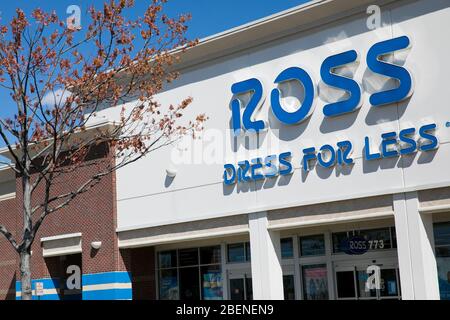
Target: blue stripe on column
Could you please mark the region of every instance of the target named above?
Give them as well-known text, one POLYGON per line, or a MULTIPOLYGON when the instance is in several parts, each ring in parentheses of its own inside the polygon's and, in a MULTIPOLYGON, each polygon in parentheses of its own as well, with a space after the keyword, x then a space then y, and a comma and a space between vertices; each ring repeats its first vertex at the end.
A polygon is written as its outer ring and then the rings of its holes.
MULTIPOLYGON (((35 287, 35 283, 38 282, 42 282, 44 286, 44 289, 52 289, 59 288, 59 279, 57 278, 46 278, 44 279, 36 279, 32 280, 32 288, 34 291, 35 287)), ((21 283, 20 281, 16 281, 16 291, 21 291, 21 283)))
MULTIPOLYGON (((131 283, 131 274, 128 272, 104 272, 106 273, 88 274, 83 274, 82 279, 82 283, 83 287, 86 286, 95 285, 110 284, 112 285, 120 283, 131 283)), ((91 290, 83 290, 82 294, 83 296, 83 300, 109 300, 128 299, 132 299, 132 288, 107 288, 109 289, 91 290)))
POLYGON ((106 273, 88 274, 83 274, 82 278, 82 282, 83 286, 88 285, 106 284, 111 283, 130 283, 131 281, 131 276, 129 272, 104 272, 106 273))
POLYGON ((83 292, 83 300, 114 300, 125 299, 129 300, 132 299, 132 289, 108 289, 106 290, 84 291, 83 292))
MULTIPOLYGON (((59 279, 57 278, 47 278, 43 279, 35 279, 31 281, 32 290, 35 290, 36 282, 42 282, 44 290, 49 289, 59 289, 59 279)), ((60 300, 60 298, 58 294, 49 294, 45 295, 45 294, 38 299, 43 300, 60 300)), ((21 283, 20 281, 16 281, 16 293, 21 293, 21 283)), ((38 300, 37 296, 33 295, 32 299, 34 300, 38 300)), ((21 296, 17 297, 16 295, 16 300, 21 300, 21 296)))
MULTIPOLYGON (((131 283, 131 274, 128 272, 104 272, 106 273, 90 274, 82 274, 82 286, 108 284, 113 285, 117 283, 131 283)), ((82 291, 82 298, 85 300, 103 300, 126 299, 132 299, 132 288, 110 288, 101 290, 82 291)), ((49 278, 45 279, 36 279, 32 280, 32 288, 34 291, 36 282, 43 282, 44 289, 59 289, 60 286, 59 279, 55 278, 49 278)), ((39 300, 60 300, 60 296, 57 294, 48 294, 40 297, 39 300)), ((16 281, 16 292, 20 294, 21 290, 21 285, 20 281, 16 281)), ((63 299, 79 299, 81 295, 75 295, 71 296, 67 295, 63 299)), ((38 300, 37 296, 33 295, 33 300, 38 300)), ((15 299, 21 300, 20 296, 15 299)))
POLYGON ((40 297, 34 296, 33 295, 33 300, 60 300, 60 296, 57 294, 46 294, 48 295, 44 295, 39 298, 40 297))

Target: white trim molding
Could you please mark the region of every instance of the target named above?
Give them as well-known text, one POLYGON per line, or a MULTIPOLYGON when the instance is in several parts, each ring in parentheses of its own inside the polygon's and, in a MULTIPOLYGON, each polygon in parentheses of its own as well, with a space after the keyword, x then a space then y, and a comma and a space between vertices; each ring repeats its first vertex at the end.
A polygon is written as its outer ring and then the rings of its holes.
POLYGON ((43 258, 48 257, 59 256, 78 253, 82 253, 82 233, 73 233, 71 234, 66 234, 47 237, 41 238, 43 254, 43 258))
POLYGON ((41 242, 57 240, 65 239, 70 238, 81 237, 82 235, 81 231, 80 233, 76 233, 66 234, 58 235, 54 236, 44 237, 40 239, 41 242))
POLYGON ((424 207, 419 207, 419 212, 425 214, 433 213, 437 213, 450 212, 450 204, 446 204, 442 205, 436 205, 424 207))
POLYGON ((288 222, 284 223, 271 223, 271 220, 269 223, 268 230, 280 230, 294 228, 304 227, 308 227, 333 224, 350 222, 371 220, 387 218, 394 217, 394 211, 387 211, 385 212, 381 212, 347 215, 343 214, 333 215, 328 214, 326 215, 321 215, 321 218, 304 220, 300 217, 295 221, 288 222))

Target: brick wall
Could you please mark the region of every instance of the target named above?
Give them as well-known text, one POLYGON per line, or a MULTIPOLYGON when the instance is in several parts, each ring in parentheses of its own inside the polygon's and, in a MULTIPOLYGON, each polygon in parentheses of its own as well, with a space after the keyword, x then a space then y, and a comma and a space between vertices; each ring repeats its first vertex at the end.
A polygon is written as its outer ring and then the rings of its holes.
MULTIPOLYGON (((132 273, 133 285, 133 297, 137 299, 155 299, 154 258, 153 248, 148 248, 125 250, 119 250, 116 231, 116 190, 115 173, 105 177, 89 191, 76 197, 68 206, 48 216, 39 230, 32 248, 32 255, 31 262, 33 279, 62 277, 64 272, 59 257, 43 258, 40 238, 82 232, 82 274, 88 274, 115 271, 127 271, 132 273), (102 246, 98 251, 91 248, 91 241, 102 241, 102 246)), ((54 183, 52 193, 55 195, 73 191, 114 159, 109 152, 104 152, 104 161, 95 161, 87 162, 76 170, 58 178, 54 183)), ((15 253, 5 239, 0 239, 0 299, 4 299, 9 288, 13 289, 8 297, 15 298, 15 280, 20 278, 18 271, 19 263, 15 253)), ((6 224, 12 229, 19 233, 22 225, 20 211, 22 198, 21 187, 21 178, 16 178, 16 199, 0 202, 1 224, 6 217, 6 224)), ((39 199, 43 199, 44 194, 43 187, 36 189, 33 199, 36 205, 39 199)))
MULTIPOLYGON (((0 299, 15 299, 15 286, 16 276, 17 254, 8 241, 0 234, 0 299)), ((15 198, 6 200, 0 201, 0 223, 4 225, 7 229, 15 235, 17 214, 17 203, 15 198)))
POLYGON ((133 299, 136 300, 152 300, 156 299, 155 271, 154 248, 152 247, 146 247, 142 248, 123 250, 128 251, 131 258, 129 267, 132 273, 133 299))
MULTIPOLYGON (((38 233, 33 248, 32 262, 34 267, 32 273, 34 278, 49 276, 47 267, 43 260, 40 238, 57 235, 82 232, 82 267, 83 273, 98 273, 118 270, 120 258, 118 251, 116 235, 116 210, 115 177, 114 173, 105 177, 95 186, 87 192, 79 195, 66 207, 48 216, 38 233), (92 241, 101 241, 103 246, 98 250, 93 250, 90 245, 92 241)), ((61 194, 75 190, 96 173, 100 171, 105 164, 93 162, 85 165, 73 172, 68 173, 58 179, 53 186, 53 194, 61 194)), ((37 190, 35 198, 43 198, 43 190, 37 190)), ((16 187, 20 188, 20 183, 18 179, 16 187)), ((108 153, 109 161, 114 161, 108 153)), ((18 201, 22 196, 18 191, 18 201)))

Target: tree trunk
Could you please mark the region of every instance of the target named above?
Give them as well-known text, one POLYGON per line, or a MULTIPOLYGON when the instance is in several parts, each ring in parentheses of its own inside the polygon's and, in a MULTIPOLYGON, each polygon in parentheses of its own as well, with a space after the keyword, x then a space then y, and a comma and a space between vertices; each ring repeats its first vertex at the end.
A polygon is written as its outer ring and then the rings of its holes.
POLYGON ((23 196, 23 240, 22 247, 20 250, 20 265, 21 287, 21 294, 22 300, 32 300, 31 275, 31 246, 33 242, 32 230, 31 207, 31 192, 30 179, 28 175, 24 175, 22 178, 23 196))
POLYGON ((22 300, 30 300, 32 299, 31 276, 30 259, 31 255, 29 249, 26 249, 21 252, 20 253, 20 268, 21 290, 21 296, 22 300))

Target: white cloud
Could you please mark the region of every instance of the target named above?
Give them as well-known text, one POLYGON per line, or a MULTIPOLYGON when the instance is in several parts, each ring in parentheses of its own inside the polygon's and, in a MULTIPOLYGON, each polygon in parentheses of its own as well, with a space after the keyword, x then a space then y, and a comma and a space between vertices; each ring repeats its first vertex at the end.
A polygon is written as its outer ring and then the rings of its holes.
POLYGON ((42 98, 41 103, 45 106, 49 107, 53 107, 56 105, 62 105, 65 101, 70 95, 70 92, 66 90, 61 89, 57 89, 57 90, 50 92, 49 92, 42 98))

